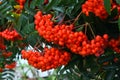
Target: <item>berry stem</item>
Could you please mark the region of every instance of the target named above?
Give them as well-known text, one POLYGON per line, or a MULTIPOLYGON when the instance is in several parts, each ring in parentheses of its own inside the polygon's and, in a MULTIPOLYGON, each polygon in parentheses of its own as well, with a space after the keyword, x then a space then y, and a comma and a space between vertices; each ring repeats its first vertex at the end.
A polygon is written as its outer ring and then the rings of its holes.
POLYGON ((85 36, 87 32, 87 24, 85 24, 85 36))
POLYGON ((65 14, 60 21, 59 20, 58 25, 62 23, 63 23, 65 16, 65 14))
POLYGON ((82 10, 77 16, 72 24, 75 24, 76 22, 79 18, 82 13, 82 10))
POLYGON ((95 34, 90 24, 88 22, 85 24, 89 26, 87 27, 89 27, 94 38, 95 38, 95 34))

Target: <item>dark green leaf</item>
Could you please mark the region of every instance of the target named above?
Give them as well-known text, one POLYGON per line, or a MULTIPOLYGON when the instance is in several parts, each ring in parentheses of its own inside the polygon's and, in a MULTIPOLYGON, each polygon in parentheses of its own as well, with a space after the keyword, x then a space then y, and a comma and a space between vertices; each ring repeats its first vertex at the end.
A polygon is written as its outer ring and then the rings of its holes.
POLYGON ((28 35, 33 32, 34 32, 34 23, 32 23, 28 24, 30 23, 26 24, 22 29, 21 32, 26 35, 28 35))
POLYGON ((75 30, 78 31, 78 32, 83 30, 84 26, 78 26, 80 27, 75 30))
POLYGON ((36 3, 37 6, 42 6, 40 5, 44 3, 44 0, 37 0, 36 3))
POLYGON ((33 32, 27 36, 26 40, 27 42, 28 43, 32 46, 34 46, 39 39, 39 36, 37 32, 35 31, 33 32))
POLYGON ((81 4, 86 0, 78 0, 78 3, 76 3, 73 10, 72 11, 73 15, 74 14, 82 7, 79 5, 83 5, 81 4))
POLYGON ((69 6, 69 7, 74 5, 79 2, 77 1, 79 0, 60 0, 59 3, 59 5, 65 6, 69 6))
POLYGON ((15 27, 18 32, 20 32, 23 27, 27 24, 29 17, 30 16, 25 13, 22 13, 18 21, 14 23, 16 24, 15 27))
POLYGON ((37 0, 34 0, 30 1, 30 8, 34 9, 36 5, 37 0))
POLYGON ((7 2, 3 2, 0 6, 0 9, 4 8, 7 4, 7 2))
POLYGON ((98 58, 98 62, 99 64, 103 64, 105 62, 109 62, 113 60, 114 59, 114 55, 109 55, 107 56, 102 56, 98 58))
POLYGON ((108 70, 106 73, 105 80, 113 80, 113 79, 115 75, 115 70, 108 70))
POLYGON ((27 13, 33 16, 35 15, 35 13, 34 9, 30 8, 28 8, 24 9, 28 12, 27 13))
POLYGON ((106 65, 102 67, 103 69, 108 70, 113 70, 119 67, 120 66, 118 66, 114 64, 110 65, 106 65))
POLYGON ((56 0, 51 0, 51 2, 45 7, 44 11, 47 12, 53 8, 53 6, 55 6, 58 1, 56 0))
POLYGON ((111 15, 111 0, 104 0, 104 5, 106 10, 109 15, 111 15))
POLYGON ((65 10, 64 7, 59 7, 55 6, 54 8, 53 6, 53 10, 58 11, 64 13, 65 10))
POLYGON ((66 9, 66 14, 71 18, 72 18, 72 14, 71 13, 74 8, 74 6, 71 6, 66 9))
POLYGON ((120 5, 120 0, 116 0, 116 3, 120 5))
POLYGON ((118 25, 119 31, 120 33, 120 17, 118 20, 118 25))

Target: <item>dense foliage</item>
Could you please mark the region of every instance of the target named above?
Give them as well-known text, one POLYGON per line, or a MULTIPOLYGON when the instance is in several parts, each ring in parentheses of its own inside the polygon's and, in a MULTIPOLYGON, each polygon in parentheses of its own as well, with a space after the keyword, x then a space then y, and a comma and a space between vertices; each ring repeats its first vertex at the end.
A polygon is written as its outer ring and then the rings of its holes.
MULTIPOLYGON (((22 58, 27 60, 29 64, 37 69, 44 71, 52 69, 56 69, 56 80, 64 79, 66 78, 69 80, 120 80, 120 0, 0 0, 0 65, 1 79, 5 78, 2 76, 7 75, 6 69, 10 71, 15 67, 16 63, 15 64, 16 55, 21 55, 22 58)), ((15 76, 11 72, 11 77, 7 77, 11 79, 15 76)))

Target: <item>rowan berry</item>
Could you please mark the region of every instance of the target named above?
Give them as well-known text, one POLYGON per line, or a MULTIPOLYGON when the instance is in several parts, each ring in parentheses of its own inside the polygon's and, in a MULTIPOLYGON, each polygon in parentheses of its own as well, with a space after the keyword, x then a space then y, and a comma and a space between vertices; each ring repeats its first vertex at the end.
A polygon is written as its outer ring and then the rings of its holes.
POLYGON ((7 58, 11 56, 12 56, 12 52, 3 52, 2 55, 3 57, 7 58))
POLYGON ((50 49, 46 47, 47 48, 44 48, 43 52, 33 51, 27 51, 23 50, 21 51, 22 55, 23 58, 28 60, 28 63, 38 69, 41 69, 43 71, 48 70, 54 68, 56 68, 60 66, 65 65, 69 62, 70 58, 70 54, 67 52, 62 51, 57 49, 58 48, 50 48, 50 49), (26 54, 28 55, 30 56, 26 56, 26 54), (42 54, 44 55, 41 55, 42 54))
POLYGON ((0 67, 0 73, 2 73, 3 72, 3 68, 0 67))
POLYGON ((114 38, 110 39, 109 43, 109 47, 113 49, 115 52, 120 53, 120 36, 116 39, 112 39, 114 38))
POLYGON ((44 0, 44 5, 45 5, 49 3, 49 0, 44 0))
POLYGON ((16 30, 12 29, 14 30, 5 29, 5 30, 1 32, 1 36, 7 40, 13 41, 16 40, 22 40, 22 36, 21 38, 20 34, 18 34, 16 30))
POLYGON ((73 52, 77 54, 79 54, 83 56, 92 55, 90 54, 94 55, 92 54, 99 56, 97 55, 101 55, 104 51, 105 46, 106 48, 107 43, 106 43, 108 39, 108 35, 106 34, 105 34, 102 36, 98 35, 94 38, 96 39, 90 40, 88 40, 87 35, 86 35, 81 31, 77 32, 73 32, 72 30, 74 26, 72 25, 68 25, 64 24, 60 25, 54 25, 54 22, 50 19, 52 18, 50 14, 49 13, 49 17, 48 15, 43 15, 42 12, 37 12, 35 16, 36 31, 37 30, 39 34, 39 35, 46 39, 49 42, 53 42, 51 43, 57 44, 63 47, 67 47, 69 49, 73 52), (37 20, 39 20, 39 23, 36 21, 37 19, 36 15, 40 17, 41 18, 37 20), (52 24, 47 24, 49 21, 49 23, 51 22, 52 24), (95 49, 94 51, 94 48, 97 48, 97 50, 95 49))
MULTIPOLYGON (((108 16, 108 14, 104 6, 104 0, 86 0, 84 4, 82 6, 82 11, 85 15, 86 13, 86 16, 89 16, 90 11, 91 12, 95 14, 95 16, 97 16, 102 19, 106 19, 108 16)), ((112 1, 111 2, 111 11, 116 8, 118 9, 118 13, 117 18, 119 14, 120 16, 120 4, 119 6, 116 2, 112 1)))
POLYGON ((20 6, 20 9, 23 9, 24 7, 24 3, 25 5, 26 0, 16 0, 16 2, 18 2, 20 6))
POLYGON ((10 64, 6 64, 5 67, 5 68, 10 69, 12 69, 16 67, 16 62, 14 62, 10 64))

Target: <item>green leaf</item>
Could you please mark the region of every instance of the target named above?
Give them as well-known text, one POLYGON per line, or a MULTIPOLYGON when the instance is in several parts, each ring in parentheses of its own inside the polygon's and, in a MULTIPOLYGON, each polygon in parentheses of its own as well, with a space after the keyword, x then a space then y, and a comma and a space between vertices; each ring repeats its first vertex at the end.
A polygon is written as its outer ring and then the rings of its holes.
POLYGON ((30 3, 30 8, 34 9, 36 5, 37 0, 32 0, 30 3))
POLYGON ((73 17, 71 13, 74 8, 74 6, 71 6, 66 9, 66 13, 68 16, 72 18, 73 17))
POLYGON ((115 70, 108 70, 106 73, 105 80, 113 80, 113 79, 115 75, 115 70))
POLYGON ((112 55, 108 55, 110 56, 102 56, 98 58, 98 62, 99 64, 103 64, 104 62, 108 62, 113 60, 114 58, 114 56, 112 55))
POLYGON ((53 6, 55 6, 58 1, 56 0, 51 0, 51 2, 45 7, 44 11, 47 12, 53 8, 53 6))
POLYGON ((104 0, 104 5, 106 10, 109 15, 111 15, 111 1, 109 0, 104 0))
POLYGON ((65 10, 64 7, 59 6, 61 7, 54 6, 56 7, 53 7, 53 10, 58 11, 64 13, 65 10))
POLYGON ((28 43, 32 46, 34 46, 39 39, 39 36, 37 32, 35 31, 33 32, 27 36, 26 40, 27 42, 28 43))
POLYGON ((83 72, 85 73, 81 73, 83 80, 90 80, 90 79, 87 75, 87 73, 83 72))
POLYGON ((114 64, 110 65, 112 64, 108 65, 106 65, 102 67, 103 69, 108 70, 114 70, 119 67, 120 66, 118 66, 114 64))
POLYGON ((31 8, 25 8, 25 9, 27 12, 29 14, 33 16, 34 16, 35 12, 35 10, 31 8))
POLYGON ((52 75, 47 78, 45 79, 48 80, 56 80, 56 76, 52 75))
POLYGON ((118 20, 118 25, 119 31, 120 33, 120 17, 118 20))
POLYGON ((29 25, 29 23, 25 25, 21 31, 23 34, 28 35, 34 31, 34 23, 30 23, 29 25))
POLYGON ((78 31, 78 32, 83 30, 84 26, 78 26, 80 27, 75 30, 78 31))
POLYGON ((4 8, 8 3, 7 2, 3 2, 0 6, 0 9, 4 8))
POLYGON ((19 20, 15 22, 15 27, 18 32, 20 32, 22 28, 26 25, 29 18, 29 14, 28 16, 27 14, 23 12, 19 18, 19 20))
POLYGON ((120 0, 116 0, 116 3, 120 5, 120 0))
POLYGON ((82 7, 79 5, 83 5, 81 4, 86 0, 78 0, 78 3, 76 3, 73 10, 72 11, 73 15, 74 14, 78 11, 80 11, 78 10, 82 7))
POLYGON ((36 2, 36 6, 42 6, 40 5, 44 3, 44 0, 37 0, 36 2))
POLYGON ((74 5, 79 2, 77 1, 79 0, 60 0, 59 3, 59 5, 68 6, 69 7, 74 5))
POLYGON ((7 11, 11 10, 12 7, 10 6, 6 6, 1 12, 1 13, 5 13, 5 15, 7 11))
POLYGON ((14 20, 10 13, 12 10, 13 10, 11 5, 6 1, 4 1, 0 6, 0 17, 5 18, 7 18, 9 20, 14 20))

